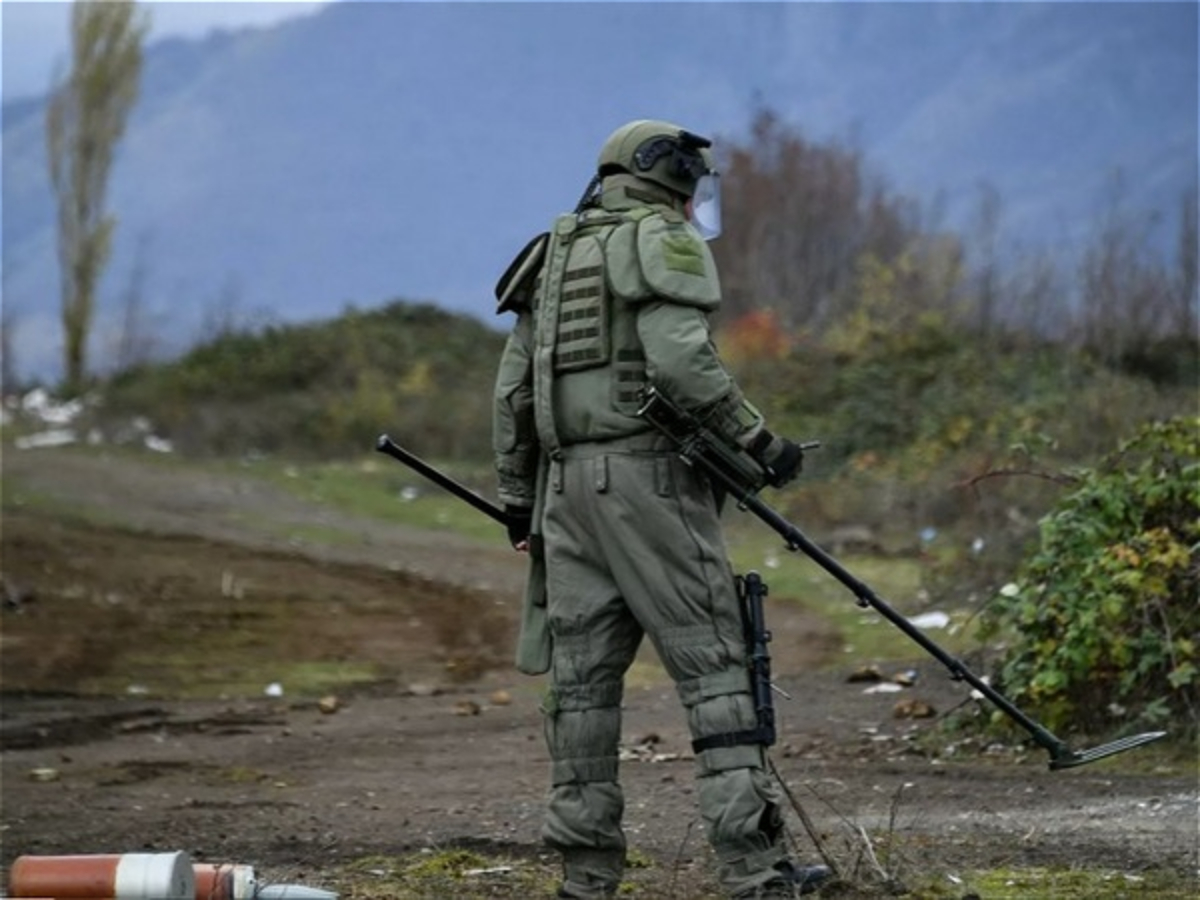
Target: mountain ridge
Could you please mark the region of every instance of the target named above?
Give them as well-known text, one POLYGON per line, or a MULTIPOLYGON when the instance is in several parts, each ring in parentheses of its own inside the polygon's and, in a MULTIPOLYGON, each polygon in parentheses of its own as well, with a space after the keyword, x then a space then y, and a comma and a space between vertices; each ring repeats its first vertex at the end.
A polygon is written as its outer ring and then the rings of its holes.
MULTIPOLYGON (((1170 205, 1196 179, 1196 9, 1190 4, 1109 4, 1088 10, 1050 4, 338 4, 274 26, 156 42, 147 48, 142 90, 113 173, 108 205, 119 221, 114 256, 102 288, 96 360, 113 333, 120 297, 143 290, 152 324, 178 350, 219 306, 232 314, 292 320, 332 315, 347 305, 370 306, 400 297, 488 318, 494 279, 527 238, 579 197, 606 133, 629 118, 661 116, 726 139, 743 140, 752 109, 761 103, 813 140, 849 140, 862 150, 869 168, 895 189, 927 201, 941 192, 954 227, 987 180, 1002 196, 1009 239, 1078 245, 1102 202, 1104 186, 1118 169, 1132 174, 1130 205, 1174 215, 1170 205)), ((19 321, 18 365, 44 377, 56 368, 59 339, 52 201, 45 172, 42 99, 4 104, 4 295, 19 321)))

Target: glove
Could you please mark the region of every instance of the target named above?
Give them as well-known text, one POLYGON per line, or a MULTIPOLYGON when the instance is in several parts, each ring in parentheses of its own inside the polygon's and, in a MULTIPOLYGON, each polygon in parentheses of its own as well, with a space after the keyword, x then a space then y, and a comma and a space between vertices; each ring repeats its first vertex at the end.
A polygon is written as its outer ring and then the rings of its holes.
POLYGON ((510 542, 514 548, 528 541, 532 530, 532 508, 506 504, 504 508, 506 520, 505 524, 510 542))
POLYGON ((749 445, 748 451, 766 470, 768 484, 775 488, 781 488, 795 478, 802 469, 803 451, 799 445, 785 438, 774 435, 764 427, 749 445))

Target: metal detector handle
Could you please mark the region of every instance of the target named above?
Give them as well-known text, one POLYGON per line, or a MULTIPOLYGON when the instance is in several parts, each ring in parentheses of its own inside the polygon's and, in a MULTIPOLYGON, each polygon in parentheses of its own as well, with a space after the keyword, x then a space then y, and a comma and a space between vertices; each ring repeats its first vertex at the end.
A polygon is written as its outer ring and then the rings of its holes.
POLYGON ((376 450, 399 461, 499 523, 508 527, 510 517, 498 506, 492 503, 415 455, 393 442, 387 434, 382 434, 376 441, 376 450))

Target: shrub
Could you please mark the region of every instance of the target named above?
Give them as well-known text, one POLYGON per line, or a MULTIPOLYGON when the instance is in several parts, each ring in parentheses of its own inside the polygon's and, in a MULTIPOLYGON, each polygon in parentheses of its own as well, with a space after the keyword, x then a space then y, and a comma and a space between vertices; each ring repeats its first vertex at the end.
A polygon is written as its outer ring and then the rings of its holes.
POLYGON ((1077 486, 1040 523, 1040 546, 1022 563, 1017 581, 1004 587, 984 615, 988 633, 1014 638, 998 671, 1002 689, 1017 701, 1034 707, 1053 730, 1071 724, 1085 730, 1124 725, 1169 723, 1186 737, 1197 733, 1198 646, 1200 639, 1200 418, 1188 416, 1150 424, 1094 469, 1080 472, 1077 486))
POLYGON ((196 347, 176 362, 121 373, 108 387, 104 410, 116 422, 135 414, 146 417, 185 454, 238 455, 255 451, 299 457, 329 457, 368 453, 380 431, 400 429, 408 446, 421 453, 482 459, 490 453, 490 432, 487 427, 495 364, 506 336, 476 319, 420 304, 397 301, 369 311, 350 310, 334 320, 268 327, 258 332, 231 332, 196 347))

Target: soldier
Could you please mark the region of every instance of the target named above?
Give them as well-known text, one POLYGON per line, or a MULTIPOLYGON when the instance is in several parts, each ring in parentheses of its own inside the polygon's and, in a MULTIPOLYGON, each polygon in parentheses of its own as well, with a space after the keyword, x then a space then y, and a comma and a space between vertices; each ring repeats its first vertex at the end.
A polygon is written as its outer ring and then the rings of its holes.
POLYGON ((637 415, 644 388, 652 386, 745 447, 779 488, 795 476, 803 456, 797 444, 771 433, 722 364, 711 341, 709 318, 721 300, 717 271, 705 240, 719 233, 719 185, 708 140, 667 122, 638 120, 617 129, 602 146, 597 173, 574 212, 560 217, 520 253, 496 286, 500 310, 518 316, 499 364, 494 397, 494 443, 499 493, 510 519, 509 535, 515 547, 531 551, 531 570, 517 663, 522 672, 551 674, 543 710, 553 778, 542 837, 563 856, 562 898, 613 897, 623 874, 626 847, 618 758, 623 680, 644 635, 650 638, 684 705, 695 752, 699 807, 719 863, 719 878, 732 897, 787 897, 810 892, 831 873, 825 866, 797 866, 785 852, 779 790, 769 777, 751 694, 736 588, 719 522, 719 499, 704 475, 681 461, 668 439, 637 415))

